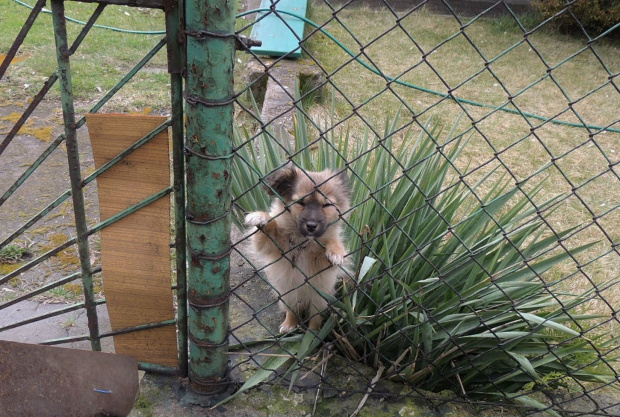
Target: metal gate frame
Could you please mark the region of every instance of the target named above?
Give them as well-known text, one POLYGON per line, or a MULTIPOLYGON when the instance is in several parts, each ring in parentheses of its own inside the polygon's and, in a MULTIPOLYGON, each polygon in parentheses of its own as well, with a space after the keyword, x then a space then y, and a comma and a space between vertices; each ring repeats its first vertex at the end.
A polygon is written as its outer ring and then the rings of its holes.
MULTIPOLYGON (((4 203, 62 142, 66 143, 71 188, 61 195, 7 238, 0 243, 0 249, 6 246, 69 198, 72 197, 77 237, 28 262, 0 279, 1 285, 69 247, 77 244, 81 270, 0 305, 1 310, 34 296, 77 279, 82 279, 84 302, 73 305, 25 320, 18 321, 2 327, 0 332, 84 308, 87 314, 89 334, 45 341, 41 344, 54 345, 89 340, 93 351, 101 351, 101 338, 165 326, 176 325, 178 332, 178 366, 170 367, 144 362, 139 363, 139 369, 159 373, 186 376, 188 367, 187 354, 187 307, 185 239, 185 195, 183 129, 183 82, 182 78, 183 60, 181 25, 183 12, 181 2, 173 0, 115 0, 97 1, 98 6, 73 43, 68 45, 66 26, 67 20, 64 11, 65 0, 51 0, 58 70, 49 77, 10 131, 0 144, 0 156, 9 145, 54 84, 59 80, 65 132, 50 143, 48 147, 24 173, 0 198, 0 205, 4 203), (168 68, 171 84, 171 118, 115 158, 88 176, 82 177, 76 131, 86 123, 84 117, 76 121, 71 76, 71 57, 77 50, 107 5, 122 5, 154 8, 165 10, 166 36, 119 81, 89 112, 98 112, 166 43, 168 51, 168 68), (154 201, 167 196, 174 192, 175 212, 174 211, 177 284, 175 288, 178 301, 177 319, 143 325, 104 333, 100 331, 96 307, 106 300, 94 300, 93 275, 101 272, 101 268, 93 268, 90 262, 88 237, 154 201), (172 131, 173 185, 91 228, 86 224, 84 196, 84 187, 132 152, 169 127, 172 131)), ((9 66, 39 15, 43 10, 47 0, 38 0, 0 66, 0 79, 4 76, 9 66)), ((88 4, 96 1, 82 0, 88 4)))

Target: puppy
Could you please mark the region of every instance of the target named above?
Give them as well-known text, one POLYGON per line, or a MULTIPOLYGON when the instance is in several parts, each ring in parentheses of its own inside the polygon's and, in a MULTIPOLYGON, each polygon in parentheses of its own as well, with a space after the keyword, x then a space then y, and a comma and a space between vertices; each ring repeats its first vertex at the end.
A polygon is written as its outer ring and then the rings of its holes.
POLYGON ((346 251, 342 239, 342 218, 350 209, 348 180, 346 174, 328 170, 320 172, 306 172, 290 166, 277 171, 267 178, 267 193, 275 196, 269 212, 250 212, 245 218, 245 223, 258 229, 251 238, 255 254, 266 265, 265 272, 267 278, 278 294, 281 308, 286 314, 284 322, 280 325, 280 332, 290 332, 299 325, 301 317, 306 313, 309 320, 309 329, 318 330, 322 321, 320 313, 327 308, 327 302, 319 292, 334 295, 337 278, 344 272, 346 251))

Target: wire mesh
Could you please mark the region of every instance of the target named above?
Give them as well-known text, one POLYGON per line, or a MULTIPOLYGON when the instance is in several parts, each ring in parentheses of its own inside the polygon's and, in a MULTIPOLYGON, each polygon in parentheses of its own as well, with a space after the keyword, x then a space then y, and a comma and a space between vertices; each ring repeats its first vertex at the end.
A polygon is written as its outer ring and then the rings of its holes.
MULTIPOLYGON (((521 1, 461 2, 442 0, 364 3, 354 0, 337 2, 315 1, 310 5, 304 35, 298 37, 303 59, 294 63, 286 57, 261 57, 250 49, 237 54, 236 130, 232 180, 235 230, 231 258, 230 354, 233 374, 240 374, 246 388, 258 385, 310 393, 315 415, 323 414, 321 398, 353 398, 358 406, 374 399, 422 399, 441 411, 446 404, 488 406, 496 414, 497 400, 529 414, 544 412, 571 415, 620 415, 617 388, 618 225, 620 216, 618 157, 620 139, 618 30, 620 23, 612 6, 601 24, 594 23, 595 11, 614 3, 598 0, 584 16, 584 1, 536 1, 538 12, 523 12, 521 1), (263 232, 246 225, 245 215, 268 210, 274 200, 276 205, 266 220, 256 215, 248 219, 265 230, 269 224, 283 222, 304 204, 338 217, 326 222, 328 231, 340 227, 344 258, 326 254, 334 241, 301 238, 293 226, 290 239, 279 240, 268 233, 264 245, 279 252, 267 260, 250 243, 263 232), (293 194, 273 179, 290 168, 310 189, 293 194), (281 335, 282 303, 301 317, 298 330, 281 335), (267 275, 276 264, 301 281, 285 289, 267 275), (302 252, 326 252, 316 276, 308 271, 302 252), (296 309, 294 303, 302 290, 323 305, 316 308, 296 309), (314 285, 325 271, 339 276, 334 288, 314 285), (264 103, 274 91, 286 100, 269 113, 264 103), (286 74, 298 75, 299 84, 289 85, 286 74), (248 63, 254 74, 241 77, 248 63), (330 174, 313 174, 330 168, 330 174)), ((63 148, 63 136, 53 139, 34 161, 25 161, 24 170, 12 172, 0 198, 3 214, 10 210, 29 175, 63 148)), ((70 213, 68 183, 62 189, 2 242, 4 248, 47 215, 58 218, 70 213)), ((62 255, 69 260, 76 238, 54 242, 42 256, 0 277, 3 294, 11 280, 30 268, 62 255)), ((54 72, 11 126, 0 146, 2 155, 58 79, 54 72)), ((3 299, 0 310, 79 279, 79 273, 56 274, 20 298, 3 299)), ((163 39, 91 109, 98 112, 164 45, 163 39)), ((82 302, 43 315, 3 326, 1 332, 85 307, 82 302)), ((246 10, 237 17, 238 34, 250 35, 257 11, 246 10)), ((290 31, 294 13, 279 11, 274 0, 258 19, 276 15, 290 31)), ((14 45, 19 46, 45 3, 39 0, 14 45)), ((77 32, 73 54, 104 8, 99 6, 83 30, 77 32)), ((0 66, 1 78, 18 49, 11 48, 0 66)), ((85 176, 82 188, 93 182, 101 170, 85 176)), ((170 122, 179 129, 181 116, 177 113, 170 122)), ((86 340, 85 336, 46 343, 86 340)), ((88 229, 94 234, 105 224, 88 229)), ((173 86, 180 100, 180 85, 173 86)), ((344 406, 343 413, 358 413, 344 406)))
MULTIPOLYGON (((617 41, 619 20, 594 27, 578 1, 538 2, 525 13, 518 2, 490 2, 472 14, 460 13, 467 2, 431 1, 363 3, 314 1, 309 8, 304 36, 298 38, 304 65, 314 68, 315 76, 292 86, 280 76, 282 69, 302 73, 287 57, 265 57, 251 52, 238 57, 239 65, 260 70, 237 89, 237 124, 233 181, 236 233, 233 237, 231 320, 231 357, 247 388, 260 384, 316 393, 315 410, 320 396, 353 397, 363 404, 367 396, 422 398, 437 407, 449 402, 491 407, 498 399, 528 414, 543 412, 571 415, 619 415, 617 359, 620 184, 618 169, 620 130, 617 41), (323 201, 325 215, 350 193, 350 200, 326 229, 341 227, 340 235, 316 236, 302 230, 309 215, 300 214, 316 199, 323 201), (266 113, 269 87, 287 96, 288 105, 266 113), (291 310, 301 324, 292 333, 280 333, 284 310, 291 310), (347 247, 343 263, 330 257, 329 250, 335 239, 347 247), (332 260, 318 271, 307 264, 303 252, 332 260), (339 275, 335 290, 319 285, 330 271, 339 275), (320 295, 328 308, 297 307, 320 295), (349 177, 349 186, 328 187, 342 171, 349 177), (283 186, 277 178, 290 171, 298 173, 283 186), (320 329, 314 327, 316 314, 323 316, 320 329), (281 285, 285 280, 298 280, 297 285, 281 285), (449 390, 457 397, 434 394, 449 390), (573 27, 557 24, 569 18, 573 27), (318 177, 316 171, 333 170, 318 177)), ((287 19, 302 18, 279 10, 277 0, 242 14, 237 33, 249 34, 256 21, 275 14, 290 29, 287 19)))

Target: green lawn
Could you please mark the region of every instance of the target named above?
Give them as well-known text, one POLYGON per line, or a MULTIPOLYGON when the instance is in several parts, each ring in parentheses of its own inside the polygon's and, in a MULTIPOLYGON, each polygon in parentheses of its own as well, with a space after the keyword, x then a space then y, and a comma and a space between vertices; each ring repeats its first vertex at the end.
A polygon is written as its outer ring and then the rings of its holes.
MULTIPOLYGON (((93 28, 71 59, 74 95, 79 107, 88 108, 91 102, 101 97, 121 79, 164 36, 126 33, 100 28, 93 28)), ((18 54, 19 62, 13 62, 0 85, 0 95, 16 102, 36 94, 44 82, 55 70, 56 62, 51 13, 40 13, 18 54)), ((160 111, 168 107, 169 96, 165 46, 152 60, 108 105, 109 110, 141 111, 148 106, 160 111)), ((134 31, 162 31, 165 26, 163 11, 121 6, 108 6, 97 21, 99 25, 134 31)), ((0 53, 5 55, 30 12, 28 8, 11 0, 0 3, 0 53)), ((94 4, 66 2, 66 16, 85 22, 96 8, 94 4)), ((69 42, 73 41, 84 25, 68 21, 67 26, 69 42)), ((59 91, 57 85, 49 94, 52 99, 59 97, 59 91)), ((33 6, 35 1, 27 0, 33 6)))

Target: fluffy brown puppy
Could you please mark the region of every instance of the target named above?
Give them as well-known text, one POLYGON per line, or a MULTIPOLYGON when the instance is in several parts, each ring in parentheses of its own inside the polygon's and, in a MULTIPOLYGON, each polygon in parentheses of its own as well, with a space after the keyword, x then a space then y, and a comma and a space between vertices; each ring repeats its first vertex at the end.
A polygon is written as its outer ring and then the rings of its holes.
POLYGON ((267 178, 267 192, 271 195, 279 195, 274 198, 269 212, 250 212, 245 218, 245 223, 258 229, 251 237, 257 262, 267 265, 265 271, 267 278, 277 292, 280 299, 280 305, 286 316, 280 327, 280 332, 288 332, 296 328, 305 313, 309 318, 309 329, 319 329, 322 320, 320 314, 327 306, 327 302, 318 292, 334 295, 337 278, 343 273, 346 252, 342 239, 342 217, 350 209, 348 180, 346 174, 328 170, 319 172, 305 172, 295 167, 284 167, 267 178))

